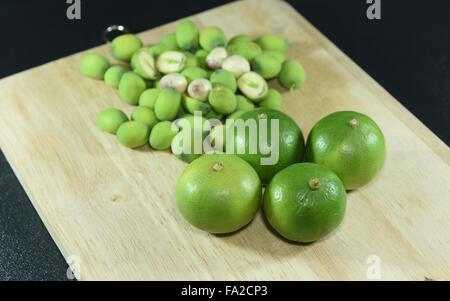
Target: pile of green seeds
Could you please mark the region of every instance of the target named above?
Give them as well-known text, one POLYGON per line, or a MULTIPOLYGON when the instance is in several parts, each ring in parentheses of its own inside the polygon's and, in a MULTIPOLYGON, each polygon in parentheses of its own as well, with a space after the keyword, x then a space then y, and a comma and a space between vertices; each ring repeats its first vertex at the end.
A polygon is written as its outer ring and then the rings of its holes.
MULTIPOLYGON (((282 110, 282 96, 277 90, 269 88, 267 81, 277 78, 286 89, 299 88, 305 82, 305 71, 299 62, 284 58, 289 45, 283 37, 275 34, 265 34, 254 40, 250 35, 240 34, 228 40, 223 30, 217 27, 209 27, 200 32, 195 23, 189 20, 184 20, 178 24, 176 31, 163 37, 159 44, 146 47, 136 35, 126 34, 117 37, 112 41, 111 48, 113 57, 129 64, 129 66, 111 65, 105 57, 96 53, 85 54, 80 62, 80 70, 86 76, 104 80, 107 85, 118 89, 121 99, 127 103, 136 106, 131 115, 131 120, 120 109, 108 108, 98 114, 97 123, 100 129, 116 135, 119 142, 126 147, 135 148, 149 143, 153 149, 162 150, 171 148, 173 138, 183 129, 172 127, 172 121, 181 118, 193 123, 194 112, 200 111, 205 122, 209 119, 236 119, 245 112, 261 107, 282 110)), ((181 155, 180 158, 189 163, 200 155, 181 155)), ((205 136, 209 133, 201 133, 205 136)))

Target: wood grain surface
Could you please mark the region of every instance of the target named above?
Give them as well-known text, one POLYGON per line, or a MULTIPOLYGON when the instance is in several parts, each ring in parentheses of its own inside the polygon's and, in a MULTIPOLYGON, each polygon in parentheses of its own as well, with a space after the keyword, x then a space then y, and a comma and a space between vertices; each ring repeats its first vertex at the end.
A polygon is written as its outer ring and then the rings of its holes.
MULTIPOLYGON (((369 185, 348 194, 347 214, 341 226, 325 239, 307 245, 293 244, 279 238, 266 224, 260 211, 250 225, 231 235, 215 236, 194 228, 183 219, 175 206, 175 189, 177 179, 186 165, 168 152, 153 151, 148 146, 133 150, 120 146, 115 137, 100 131, 96 125, 96 116, 103 108, 116 107, 130 113, 133 108, 120 100, 117 89, 109 88, 104 82, 83 77, 78 68, 79 61, 85 51, 0 80, 0 146, 50 233, 65 257, 76 256, 80 259, 81 280, 237 280, 368 280, 367 271, 374 263, 369 256, 374 255, 379 259, 382 280, 399 280, 450 279, 449 223, 450 203, 450 149, 380 86, 287 4, 281 1, 249 0, 230 4, 190 17, 201 29, 212 25, 222 27, 228 37, 241 33, 248 33, 255 37, 265 33, 277 33, 287 38, 291 45, 286 58, 298 59, 307 70, 307 80, 303 88, 290 92, 282 89, 276 81, 270 85, 283 91, 284 109, 300 126, 305 136, 318 120, 329 113, 340 110, 355 110, 371 116, 385 133, 387 147, 387 159, 381 174, 369 185)), ((177 21, 139 34, 145 44, 156 44, 163 35, 175 31, 177 21)), ((113 61, 106 45, 87 51, 105 54, 113 61)))

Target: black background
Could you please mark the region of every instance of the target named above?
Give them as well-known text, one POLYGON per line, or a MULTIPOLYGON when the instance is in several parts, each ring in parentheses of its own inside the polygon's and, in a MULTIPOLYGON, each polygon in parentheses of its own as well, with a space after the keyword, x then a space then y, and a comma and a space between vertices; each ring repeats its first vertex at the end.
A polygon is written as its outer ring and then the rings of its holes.
MULTIPOLYGON (((382 0, 382 20, 368 20, 366 16, 367 0, 299 0, 288 2, 378 82, 446 143, 450 142, 449 112, 450 92, 450 0, 421 1, 401 0, 382 0)), ((81 0, 82 20, 74 21, 66 19, 66 0, 31 1, 1 0, 0 5, 0 78, 4 77, 76 52, 102 44, 101 33, 108 25, 120 23, 128 26, 132 32, 139 32, 232 1, 149 1, 128 0, 124 1, 93 1, 81 0)), ((67 280, 66 273, 67 265, 2 154, 0 154, 0 280, 67 280)))

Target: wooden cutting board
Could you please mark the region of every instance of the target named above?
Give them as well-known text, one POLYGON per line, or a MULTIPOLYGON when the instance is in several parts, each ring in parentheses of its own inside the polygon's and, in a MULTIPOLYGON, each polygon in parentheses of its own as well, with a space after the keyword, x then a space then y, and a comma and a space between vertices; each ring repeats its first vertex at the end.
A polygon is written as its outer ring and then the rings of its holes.
MULTIPOLYGON (((380 86, 287 4, 281 1, 253 0, 229 4, 191 17, 201 29, 214 25, 223 28, 228 37, 241 33, 248 33, 255 37, 265 33, 277 33, 288 38, 291 45, 286 58, 298 59, 307 71, 307 81, 301 89, 290 92, 283 90, 284 111, 297 121, 305 136, 318 120, 329 113, 340 110, 355 110, 369 115, 378 123, 385 135, 387 143, 387 159, 381 174, 368 186, 348 194, 347 214, 341 226, 326 239, 307 245, 292 244, 281 239, 270 230, 260 212, 249 226, 232 235, 216 236, 198 230, 186 222, 178 212, 175 201, 175 187, 180 174, 186 165, 168 152, 154 151, 147 146, 136 150, 121 147, 113 135, 104 134, 96 126, 96 116, 103 108, 116 107, 129 113, 133 108, 121 101, 116 90, 99 81, 84 77, 79 72, 78 63, 85 51, 4 79, 0 81, 0 146, 63 255, 72 263, 78 257, 82 280, 285 280, 369 279, 367 275, 376 277, 378 266, 382 280, 394 279, 401 280, 450 279, 449 224, 450 202, 450 149, 380 86)), ((175 30, 177 22, 144 32, 139 35, 146 44, 157 43, 162 36, 175 30)), ((108 45, 89 50, 109 55, 108 45)), ((278 83, 270 84, 281 89, 278 83)))

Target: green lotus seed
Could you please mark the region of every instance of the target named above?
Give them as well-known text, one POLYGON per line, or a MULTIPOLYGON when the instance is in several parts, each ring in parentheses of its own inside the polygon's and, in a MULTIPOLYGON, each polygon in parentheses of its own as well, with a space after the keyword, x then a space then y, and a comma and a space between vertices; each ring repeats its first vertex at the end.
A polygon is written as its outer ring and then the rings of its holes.
POLYGON ((274 34, 267 34, 258 38, 256 42, 259 46, 260 45, 263 50, 271 50, 278 51, 284 53, 288 50, 289 46, 289 45, 286 40, 282 37, 278 35, 274 34))
POLYGON ((159 120, 166 121, 170 121, 175 119, 180 107, 181 103, 181 95, 176 89, 172 88, 164 88, 160 93, 155 103, 154 109, 156 116, 159 120))
POLYGON ((263 54, 271 56, 277 59, 280 63, 281 64, 285 61, 284 53, 278 51, 270 50, 263 50, 263 54))
POLYGON ((150 131, 149 127, 145 124, 141 122, 137 121, 127 121, 122 124, 118 129, 116 135, 119 142, 123 145, 130 148, 134 148, 139 147, 145 145, 148 141, 150 131))
POLYGON ((246 42, 253 42, 253 38, 251 36, 244 34, 240 34, 236 36, 229 40, 228 45, 236 44, 246 42))
POLYGON ((213 70, 220 69, 224 60, 226 59, 228 55, 227 50, 223 47, 218 47, 216 48, 215 48, 210 52, 206 58, 206 64, 209 69, 213 70))
POLYGON ((257 44, 253 42, 242 42, 244 43, 232 44, 227 51, 233 55, 238 55, 242 56, 248 60, 250 62, 257 56, 261 54, 262 54, 262 50, 260 46, 257 44))
POLYGON ((150 109, 154 109, 154 107, 157 97, 159 96, 160 90, 159 88, 153 88, 145 90, 143 93, 142 92, 139 98, 139 106, 141 106, 146 107, 150 109))
POLYGON ((199 111, 203 113, 201 114, 206 114, 211 110, 211 106, 209 104, 187 96, 183 96, 182 102, 183 106, 186 110, 188 112, 192 114, 199 111))
POLYGON ((171 33, 166 35, 161 39, 160 44, 166 47, 168 50, 175 51, 179 50, 178 43, 177 45, 176 39, 176 35, 175 33, 171 33))
POLYGON ((181 71, 185 66, 186 61, 186 57, 182 52, 176 51, 169 51, 161 54, 158 58, 156 63, 157 69, 161 72, 165 74, 172 73, 176 73, 181 71))
POLYGON ((134 105, 138 104, 139 98, 142 92, 146 90, 147 86, 146 82, 137 74, 133 72, 126 72, 122 77, 119 83, 119 94, 122 99, 129 104, 134 105))
POLYGON ((181 94, 182 94, 186 91, 187 85, 187 80, 182 74, 176 73, 170 73, 172 74, 168 74, 161 78, 160 83, 160 89, 162 90, 170 87, 175 89, 181 94))
POLYGON ((152 130, 149 138, 149 142, 152 148, 158 150, 164 150, 170 148, 173 138, 177 135, 179 131, 178 127, 175 127, 175 130, 172 130, 172 122, 168 121, 161 121, 154 126, 152 130))
POLYGON ((284 87, 288 89, 295 88, 299 88, 304 82, 306 78, 306 74, 303 68, 300 63, 294 60, 287 60, 282 64, 282 68, 279 75, 279 81, 284 87))
POLYGON ((282 106, 282 97, 280 93, 277 90, 273 89, 269 89, 269 90, 266 97, 260 102, 259 101, 259 106, 263 108, 268 108, 276 110, 281 110, 282 106))
POLYGON ((229 57, 228 57, 223 61, 222 65, 222 69, 226 70, 232 73, 237 78, 243 73, 251 71, 250 70, 250 65, 248 61, 243 57, 239 55, 233 55, 229 57))
POLYGON ((117 109, 113 108, 109 108, 104 110, 98 115, 97 120, 98 127, 102 130, 110 133, 115 134, 122 123, 126 122, 128 121, 128 117, 121 111, 117 109))
POLYGON ((199 32, 197 27, 195 23, 189 20, 182 20, 178 25, 176 31, 176 40, 178 47, 184 50, 189 50, 193 49, 198 48, 199 40, 199 32))
POLYGON ((107 85, 116 88, 118 88, 121 77, 128 71, 127 69, 121 66, 115 65, 117 66, 112 66, 108 68, 104 75, 104 80, 107 85))
POLYGON ((227 39, 225 34, 220 28, 216 27, 209 27, 204 30, 203 31, 200 36, 199 41, 202 48, 208 51, 210 51, 217 47, 222 47, 226 46, 227 42, 227 39))
POLYGON ((190 97, 200 101, 206 101, 212 88, 210 81, 204 78, 197 78, 190 83, 188 87, 188 94, 190 97))
POLYGON ((148 80, 151 79, 153 80, 159 78, 159 73, 155 65, 156 65, 154 57, 150 52, 148 47, 145 47, 138 50, 133 56, 131 63, 134 72, 141 76, 143 78, 148 80))
POLYGON ((142 41, 136 36, 132 34, 124 34, 117 37, 112 41, 111 45, 112 55, 117 59, 123 61, 129 62, 131 59, 134 53, 142 47, 142 41))
POLYGON ((218 69, 212 73, 210 77, 210 81, 212 85, 219 84, 227 87, 232 90, 233 93, 235 93, 237 89, 237 84, 234 74, 226 70, 220 69, 218 69))
POLYGON ((181 74, 186 78, 188 83, 190 83, 194 80, 200 78, 207 78, 208 74, 207 74, 206 70, 203 69, 199 67, 188 67, 182 71, 181 74))
POLYGON ((131 115, 132 120, 139 121, 146 124, 150 129, 157 123, 158 123, 158 120, 153 110, 146 107, 140 106, 134 109, 131 115))
POLYGON ((220 84, 216 84, 212 91, 210 93, 208 98, 209 102, 215 111, 221 114, 229 114, 235 111, 237 106, 237 102, 236 97, 233 91, 227 87, 220 84))
POLYGON ((97 79, 103 79, 105 73, 110 66, 108 60, 103 56, 99 54, 95 53, 90 53, 83 56, 79 63, 79 67, 82 73, 86 76, 97 79))
POLYGON ((281 64, 278 59, 274 57, 269 55, 261 54, 254 58, 251 65, 252 66, 252 70, 256 72, 266 79, 270 79, 275 77, 280 73, 281 69, 281 64))
POLYGON ((238 85, 240 90, 246 97, 255 102, 259 102, 267 95, 268 91, 268 85, 264 78, 263 78, 257 73, 252 71, 242 74, 238 80, 238 85))
POLYGON ((242 95, 236 95, 237 105, 237 111, 249 111, 254 109, 255 107, 254 103, 252 102, 244 96, 242 95))

